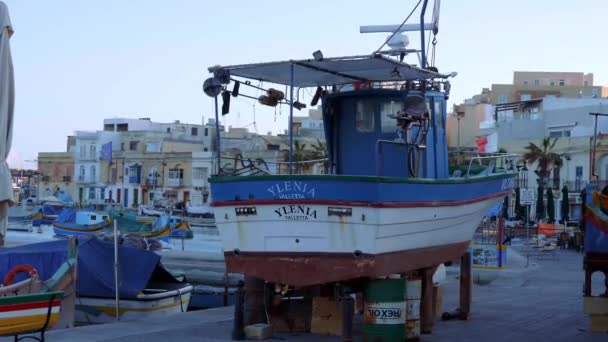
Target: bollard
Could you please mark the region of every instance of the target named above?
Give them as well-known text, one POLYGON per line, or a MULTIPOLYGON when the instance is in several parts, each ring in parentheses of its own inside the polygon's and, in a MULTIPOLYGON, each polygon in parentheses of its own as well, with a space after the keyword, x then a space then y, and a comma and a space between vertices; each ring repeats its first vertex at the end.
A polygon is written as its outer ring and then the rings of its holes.
POLYGON ((238 287, 236 294, 233 323, 232 340, 245 340, 244 325, 243 323, 244 319, 243 303, 244 301, 244 282, 239 280, 238 287))

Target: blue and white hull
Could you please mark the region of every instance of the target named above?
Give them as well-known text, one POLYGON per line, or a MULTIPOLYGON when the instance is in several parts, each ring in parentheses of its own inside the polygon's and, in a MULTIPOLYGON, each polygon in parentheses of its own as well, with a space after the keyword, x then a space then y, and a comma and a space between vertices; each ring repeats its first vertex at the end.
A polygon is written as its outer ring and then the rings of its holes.
POLYGON ((274 282, 298 286, 304 286, 358 278, 400 273, 432 266, 458 257, 466 250, 479 223, 487 211, 512 191, 512 174, 479 178, 428 181, 373 177, 326 176, 261 176, 254 178, 227 179, 212 183, 216 221, 221 237, 229 272, 243 273, 274 282), (249 195, 243 196, 238 189, 246 189, 249 195))

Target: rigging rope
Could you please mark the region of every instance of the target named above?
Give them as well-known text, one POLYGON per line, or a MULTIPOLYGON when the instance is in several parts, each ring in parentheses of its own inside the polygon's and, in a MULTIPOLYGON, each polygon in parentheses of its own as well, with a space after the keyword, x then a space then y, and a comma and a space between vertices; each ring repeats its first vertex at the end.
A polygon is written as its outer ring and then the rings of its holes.
POLYGON ((400 30, 405 24, 413 14, 420 4, 421 4, 422 0, 419 0, 418 2, 409 14, 405 19, 399 26, 386 40, 374 53, 374 54, 379 52, 400 30))
POLYGON ((433 35, 432 45, 433 43, 431 58, 431 66, 435 67, 435 61, 437 40, 436 35, 433 35))

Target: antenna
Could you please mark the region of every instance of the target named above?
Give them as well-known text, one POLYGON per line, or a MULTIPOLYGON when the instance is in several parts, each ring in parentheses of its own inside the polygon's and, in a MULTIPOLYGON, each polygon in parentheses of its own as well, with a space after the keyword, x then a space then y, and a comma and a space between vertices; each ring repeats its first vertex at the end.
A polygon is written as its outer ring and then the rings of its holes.
POLYGON ((432 31, 435 36, 438 32, 438 28, 440 5, 440 0, 435 0, 434 4, 432 22, 428 24, 424 22, 428 0, 420 0, 416 5, 412 11, 401 25, 372 25, 360 26, 360 33, 391 33, 383 45, 388 44, 394 54, 399 54, 413 52, 421 52, 420 62, 422 67, 427 67, 427 61, 425 47, 425 31, 432 31), (420 50, 407 50, 405 49, 410 39, 401 33, 405 32, 415 32, 420 30, 421 38, 421 46, 420 50), (422 1, 422 9, 420 15, 420 23, 414 24, 405 24, 410 17, 422 1))

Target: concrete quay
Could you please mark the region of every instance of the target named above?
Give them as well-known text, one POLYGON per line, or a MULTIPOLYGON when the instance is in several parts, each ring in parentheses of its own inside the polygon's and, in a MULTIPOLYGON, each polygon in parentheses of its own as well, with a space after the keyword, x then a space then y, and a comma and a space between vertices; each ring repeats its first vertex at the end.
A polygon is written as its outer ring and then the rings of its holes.
MULTIPOLYGON (((589 320, 582 310, 582 289, 583 283, 582 254, 569 250, 557 250, 556 255, 542 260, 532 257, 528 259, 523 246, 512 246, 508 253, 508 268, 504 270, 474 270, 474 277, 489 277, 495 280, 486 285, 474 285, 471 320, 465 321, 436 321, 431 335, 422 335, 422 341, 553 341, 608 341, 608 334, 590 332, 589 320)), ((233 307, 227 307, 201 311, 195 311, 155 320, 132 322, 122 322, 47 332, 47 341, 143 341, 147 342, 162 341, 231 341, 233 307)), ((458 301, 458 275, 455 267, 449 267, 444 285, 444 311, 456 308, 458 301)), ((320 336, 307 334, 292 335, 288 334, 275 334, 274 339, 297 341, 340 341, 339 337, 320 336)), ((361 340, 360 334, 354 340, 361 340)))

